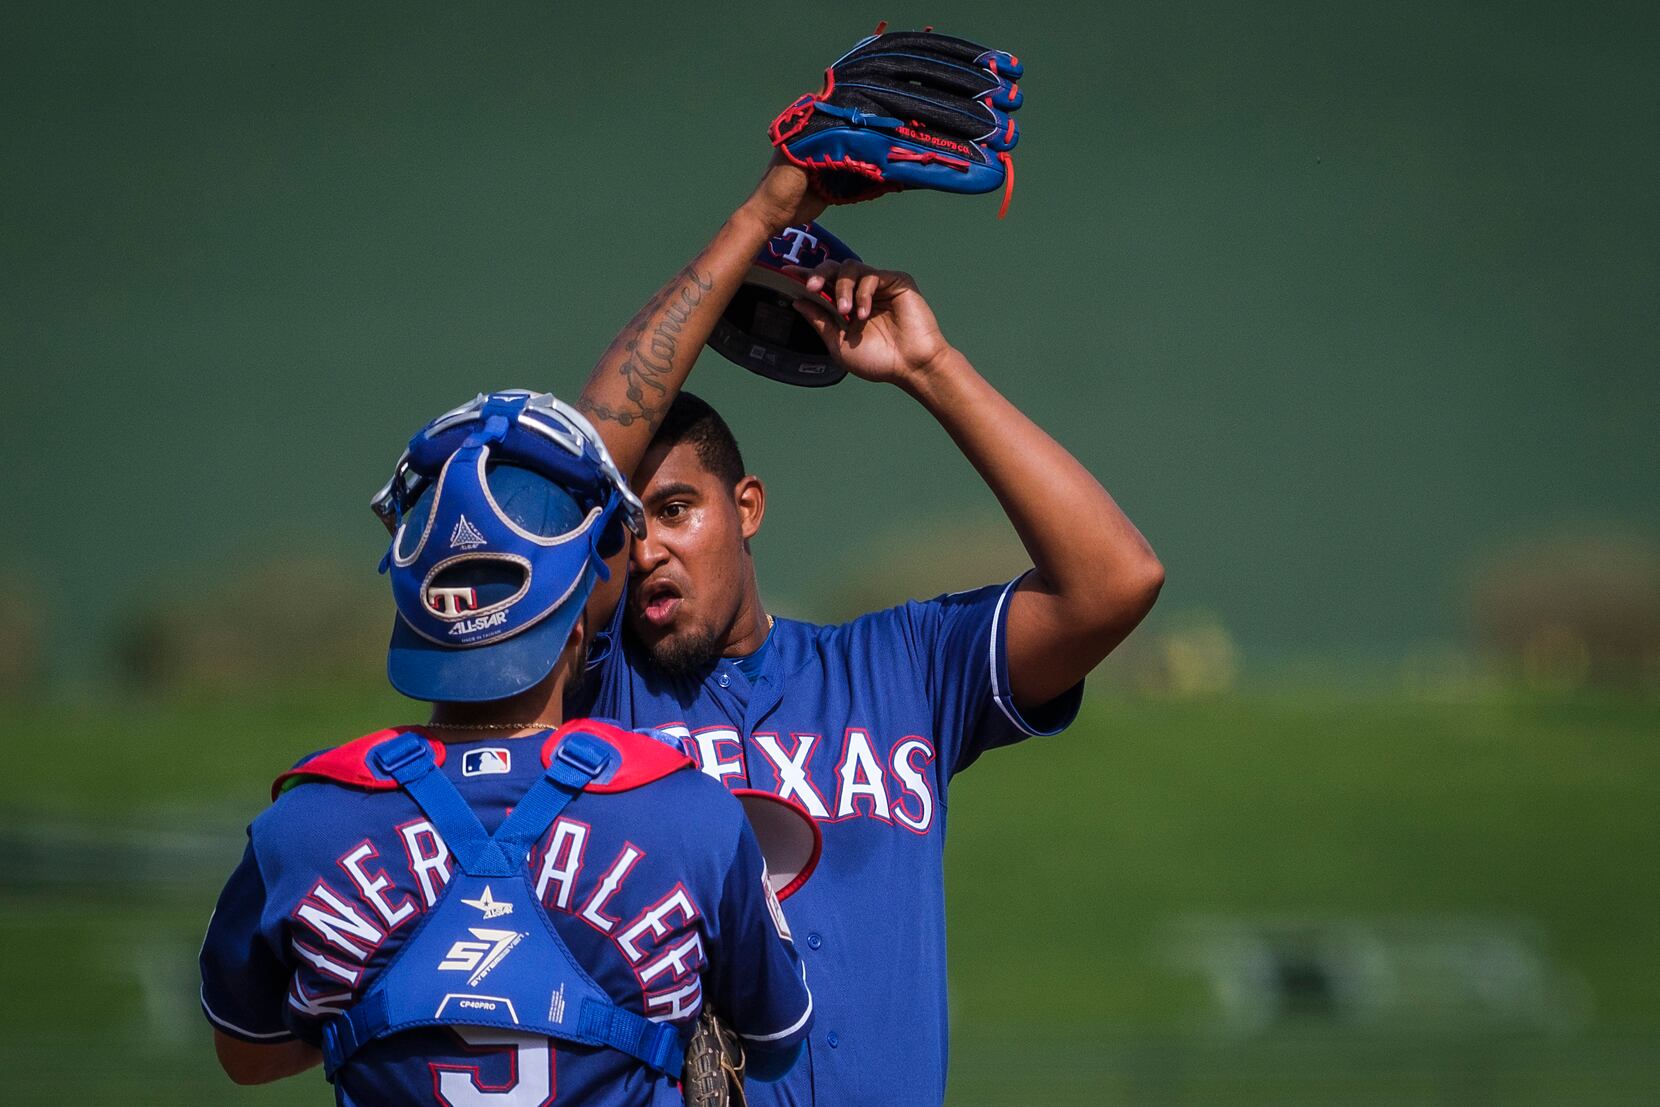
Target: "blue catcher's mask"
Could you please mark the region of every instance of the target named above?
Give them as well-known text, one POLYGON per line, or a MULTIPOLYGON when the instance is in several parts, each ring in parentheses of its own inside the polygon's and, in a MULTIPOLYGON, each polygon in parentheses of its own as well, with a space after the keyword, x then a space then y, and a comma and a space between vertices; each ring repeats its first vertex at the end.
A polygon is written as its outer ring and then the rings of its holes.
POLYGON ((388 678, 401 693, 421 700, 475 702, 503 699, 533 687, 551 672, 597 579, 609 578, 604 560, 622 549, 626 529, 642 533, 644 512, 586 419, 551 396, 516 390, 483 395, 431 422, 416 435, 372 507, 394 533, 381 569, 390 575, 397 612, 388 658, 388 678))

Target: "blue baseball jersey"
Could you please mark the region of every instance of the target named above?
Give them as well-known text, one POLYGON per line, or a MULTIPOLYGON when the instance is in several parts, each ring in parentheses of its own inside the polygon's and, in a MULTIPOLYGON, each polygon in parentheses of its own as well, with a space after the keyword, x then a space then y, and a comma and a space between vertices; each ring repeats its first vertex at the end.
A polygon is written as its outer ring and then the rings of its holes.
MULTIPOLYGON (((542 908, 576 959, 615 1004, 654 1020, 689 1028, 705 1001, 716 1006, 755 1048, 790 1049, 806 1035, 814 1004, 781 911, 765 885, 762 857, 739 801, 698 772, 685 768, 628 791, 578 794, 535 845, 526 863, 542 908)), ((420 925, 456 868, 444 841, 407 793, 316 781, 289 789, 252 822, 246 852, 221 895, 201 952, 202 1006, 212 1024, 229 1035, 256 1043, 320 1042, 322 1023, 369 987, 420 925)), ((353 1106, 428 1104, 473 1107, 540 1107, 556 1103, 679 1106, 683 1097, 674 1081, 619 1052, 510 1031, 431 1026, 370 1042, 336 1077, 337 1099, 353 1106)), ((492 833, 543 770, 542 735, 448 743, 441 768, 492 833)), ((475 903, 486 921, 497 903, 475 903)), ((512 972, 510 950, 498 968, 512 972)))
POLYGON ((1024 717, 1010 698, 1005 648, 1007 605, 1018 581, 896 606, 832 627, 778 618, 751 681, 743 671, 755 663, 723 658, 705 678, 673 679, 654 671, 636 644, 613 623, 613 647, 589 674, 590 711, 678 735, 702 771, 729 786, 768 790, 802 805, 821 825, 824 849, 813 878, 790 902, 790 920, 813 982, 817 1011, 805 1061, 775 1085, 751 1085, 752 1103, 846 1107, 932 1104, 944 1100, 948 1042, 943 853, 949 781, 989 749, 1065 729, 1077 712, 1083 685, 1024 717))

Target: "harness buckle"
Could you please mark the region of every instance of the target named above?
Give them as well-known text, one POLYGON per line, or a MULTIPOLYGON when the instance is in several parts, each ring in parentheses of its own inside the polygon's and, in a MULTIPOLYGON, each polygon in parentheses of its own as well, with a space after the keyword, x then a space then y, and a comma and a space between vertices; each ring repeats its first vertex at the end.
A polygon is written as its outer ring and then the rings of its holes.
POLYGON ((415 735, 405 732, 374 747, 370 756, 384 776, 396 779, 398 772, 416 763, 424 756, 430 756, 430 750, 425 741, 415 735))
POLYGON ((343 1012, 330 1019, 322 1026, 321 1039, 325 1075, 329 1083, 334 1083, 336 1075, 344 1064, 356 1051, 359 1044, 356 1039, 355 1028, 348 1017, 343 1012))
POLYGON ((597 778, 610 763, 610 748, 592 736, 574 732, 565 738, 555 750, 554 757, 589 779, 597 778))

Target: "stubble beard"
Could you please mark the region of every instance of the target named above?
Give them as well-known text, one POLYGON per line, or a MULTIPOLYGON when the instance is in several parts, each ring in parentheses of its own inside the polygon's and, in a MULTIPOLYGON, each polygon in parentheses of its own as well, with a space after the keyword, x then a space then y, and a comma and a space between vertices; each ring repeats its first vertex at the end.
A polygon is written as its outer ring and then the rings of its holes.
POLYGON ((720 659, 722 647, 720 637, 709 626, 691 628, 676 634, 672 634, 646 646, 647 655, 655 669, 672 678, 679 679, 702 676, 720 659))

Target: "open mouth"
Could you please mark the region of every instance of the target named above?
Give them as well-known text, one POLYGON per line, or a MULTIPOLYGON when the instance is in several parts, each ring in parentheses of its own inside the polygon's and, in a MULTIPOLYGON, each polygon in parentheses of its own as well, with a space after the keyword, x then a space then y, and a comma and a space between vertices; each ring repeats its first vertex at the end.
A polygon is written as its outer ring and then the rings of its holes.
POLYGON ((646 623, 655 627, 665 627, 673 621, 683 601, 680 591, 673 583, 666 581, 647 582, 640 590, 638 611, 646 623))

